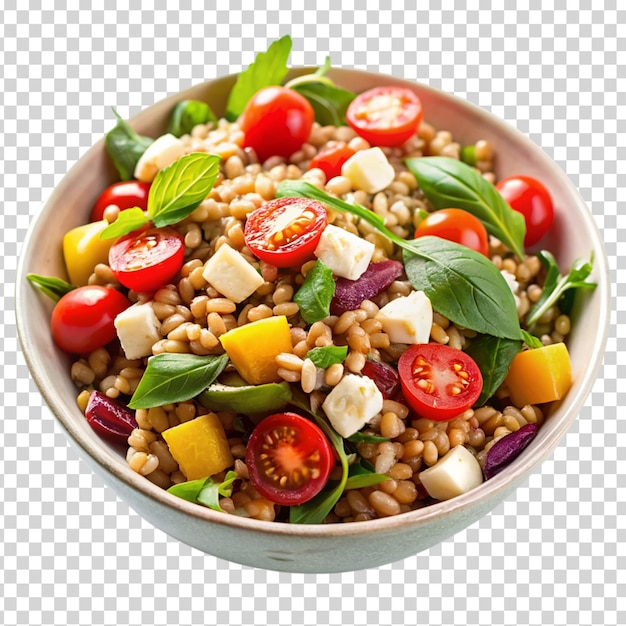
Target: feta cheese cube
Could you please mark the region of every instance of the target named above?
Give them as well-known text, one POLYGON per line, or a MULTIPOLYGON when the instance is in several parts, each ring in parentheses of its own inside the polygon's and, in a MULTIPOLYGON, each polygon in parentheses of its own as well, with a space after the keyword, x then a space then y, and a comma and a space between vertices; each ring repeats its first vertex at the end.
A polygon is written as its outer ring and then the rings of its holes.
POLYGON ((155 313, 152 306, 148 303, 136 303, 116 316, 114 323, 118 337, 125 355, 130 360, 152 355, 152 346, 161 339, 160 330, 160 322, 155 313))
POLYGON ((380 309, 375 318, 380 321, 384 331, 389 335, 391 343, 415 344, 428 343, 433 321, 433 312, 431 302, 423 291, 413 291, 409 295, 400 297, 391 301, 380 309))
POLYGON ((374 244, 342 228, 332 225, 328 225, 323 232, 315 252, 315 256, 331 269, 334 275, 352 280, 356 280, 364 273, 368 266, 375 250, 374 244))
POLYGON ((353 186, 357 189, 361 189, 369 193, 376 193, 386 188, 395 179, 395 170, 380 147, 374 147, 367 149, 358 151, 345 162, 342 167, 341 174, 350 180, 353 186))
POLYGON ((151 144, 148 147, 138 161, 135 168, 134 177, 143 182, 152 182, 159 171, 172 163, 185 154, 185 147, 182 141, 171 134, 168 133, 158 138, 151 144))
POLYGON ((205 264, 203 271, 203 276, 208 283, 224 296, 237 303, 242 301, 254 293, 265 282, 262 277, 244 258, 240 253, 224 243, 205 264))
POLYGON ((372 379, 368 377, 348 374, 334 387, 323 402, 322 407, 333 427, 343 438, 348 437, 358 431, 383 409, 383 396, 372 379))

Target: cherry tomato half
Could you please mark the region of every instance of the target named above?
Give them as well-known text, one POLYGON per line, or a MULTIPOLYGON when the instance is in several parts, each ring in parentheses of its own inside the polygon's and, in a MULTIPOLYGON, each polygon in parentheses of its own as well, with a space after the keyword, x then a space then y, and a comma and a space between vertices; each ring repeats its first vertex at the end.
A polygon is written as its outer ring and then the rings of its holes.
POLYGON ((265 418, 255 427, 248 441, 245 458, 252 484, 263 497, 277 504, 284 505, 298 505, 311 499, 323 489, 334 465, 334 457, 331 445, 320 428, 308 419, 294 413, 287 412, 275 414, 265 418))
POLYGON ((331 142, 311 159, 308 169, 319 168, 324 172, 327 181, 337 176, 341 175, 341 169, 343 165, 349 158, 355 154, 355 150, 349 147, 346 142, 331 142))
POLYGON ((356 133, 375 146, 400 146, 416 133, 423 116, 422 104, 418 96, 412 90, 405 88, 388 86, 373 88, 358 95, 350 104, 346 112, 346 120, 356 133))
POLYGON ((244 237, 246 244, 257 257, 266 263, 282 268, 299 266, 306 261, 312 258, 321 236, 328 223, 327 212, 323 205, 317 201, 303 198, 293 198, 287 197, 273 200, 264 204, 249 215, 244 228, 244 237))
POLYGON ((250 99, 238 121, 239 126, 244 134, 244 147, 253 147, 261 163, 272 156, 290 157, 293 153, 300 149, 309 136, 314 122, 314 111, 308 100, 294 90, 279 86, 272 86, 260 90, 250 99))
POLYGON ((149 191, 151 184, 134 180, 117 182, 111 185, 104 190, 99 197, 93 207, 90 222, 102 220, 105 209, 110 205, 116 205, 122 210, 137 207, 143 210, 147 210, 147 206, 149 191))
POLYGON ((489 253, 489 243, 488 234, 483 224, 474 216, 465 210, 454 208, 436 210, 421 221, 415 231, 414 238, 430 235, 435 236, 464 245, 488 257, 489 253))
POLYGON ((89 285, 76 288, 62 296, 54 307, 51 318, 51 330, 53 339, 59 347, 67 352, 79 354, 88 353, 109 343, 116 337, 116 330, 114 326, 114 320, 116 316, 130 306, 130 302, 125 296, 115 289, 96 285, 89 285))
POLYGON ((109 264, 111 269, 119 282, 126 287, 136 291, 147 292, 154 291, 166 284, 175 276, 182 266, 184 257, 184 239, 175 229, 168 227, 162 228, 152 228, 135 231, 121 238, 112 245, 109 254, 109 264))
POLYGON ((431 343, 410 346, 401 356, 398 365, 401 383, 405 399, 414 411, 420 416, 437 421, 449 421, 472 406, 476 401, 481 393, 483 381, 480 370, 474 360, 466 353, 446 345, 431 343))
POLYGON ((554 220, 554 210, 551 195, 542 183, 532 177, 519 175, 506 178, 501 180, 496 184, 496 188, 512 208, 524 216, 526 225, 526 233, 524 241, 524 246, 531 246, 538 242, 548 232, 554 220))

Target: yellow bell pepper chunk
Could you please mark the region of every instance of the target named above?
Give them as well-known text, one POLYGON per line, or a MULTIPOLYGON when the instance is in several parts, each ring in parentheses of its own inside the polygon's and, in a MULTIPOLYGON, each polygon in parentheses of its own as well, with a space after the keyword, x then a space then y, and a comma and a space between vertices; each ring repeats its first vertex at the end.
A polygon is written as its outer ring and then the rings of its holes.
POLYGON ((162 435, 169 447, 171 453, 188 480, 193 480, 211 476, 230 467, 234 462, 223 426, 215 413, 209 413, 163 431, 162 435))
POLYGON ((569 389, 572 383, 571 363, 568 351, 564 343, 560 342, 539 348, 526 350, 517 354, 512 361, 505 382, 511 399, 516 406, 521 407, 527 404, 541 404, 561 399, 569 389))
POLYGON ((100 234, 109 225, 105 219, 97 222, 92 222, 75 228, 67 232, 63 238, 63 253, 69 281, 72 285, 79 286, 86 285, 95 265, 101 263, 108 263, 109 250, 115 239, 101 239, 100 234))
POLYGON ((274 316, 250 323, 233 329, 220 336, 220 340, 233 365, 241 376, 251 385, 278 382, 282 380, 278 374, 278 366, 275 358, 282 352, 292 353, 292 343, 289 325, 285 316, 274 316))

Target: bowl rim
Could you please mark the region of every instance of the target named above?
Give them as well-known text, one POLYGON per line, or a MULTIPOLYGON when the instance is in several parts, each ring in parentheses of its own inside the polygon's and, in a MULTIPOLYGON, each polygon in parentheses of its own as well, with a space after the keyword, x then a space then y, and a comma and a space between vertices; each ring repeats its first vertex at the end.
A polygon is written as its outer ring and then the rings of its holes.
MULTIPOLYGON (((452 104, 466 108, 506 137, 510 137, 528 147, 538 159, 550 167, 575 200, 593 243, 595 273, 598 277, 599 324, 594 328, 596 349, 584 372, 584 381, 569 392, 567 399, 569 407, 568 413, 543 437, 542 446, 529 446, 506 470, 465 494, 395 516, 366 521, 335 524, 292 524, 263 521, 226 514, 178 498, 133 471, 126 465, 111 462, 110 452, 106 446, 98 446, 74 425, 65 413, 62 401, 47 384, 29 330, 27 317, 21 306, 24 289, 32 289, 26 278, 28 252, 41 234, 44 220, 69 180, 77 175, 81 163, 90 153, 103 150, 103 137, 76 160, 33 218, 21 247, 16 277, 15 302, 18 339, 31 375, 47 405, 58 423, 81 453, 92 459, 102 468, 141 496, 148 496, 166 506, 199 520, 256 533, 286 536, 316 537, 365 535, 375 532, 393 533, 400 527, 422 525, 442 516, 458 512, 475 505, 488 502, 509 486, 514 486, 531 473, 552 453, 578 416, 594 384, 603 361, 610 327, 611 298, 608 261, 595 220, 577 189, 559 166, 537 144, 506 121, 470 101, 420 82, 380 73, 357 69, 336 67, 327 74, 339 82, 348 74, 359 75, 364 79, 380 79, 450 100, 452 104)), ((155 106, 170 107, 190 94, 220 81, 232 81, 237 74, 229 74, 204 81, 173 94, 145 108, 130 119, 131 124, 139 123, 155 106)), ((313 67, 293 67, 289 75, 307 72, 313 67)))

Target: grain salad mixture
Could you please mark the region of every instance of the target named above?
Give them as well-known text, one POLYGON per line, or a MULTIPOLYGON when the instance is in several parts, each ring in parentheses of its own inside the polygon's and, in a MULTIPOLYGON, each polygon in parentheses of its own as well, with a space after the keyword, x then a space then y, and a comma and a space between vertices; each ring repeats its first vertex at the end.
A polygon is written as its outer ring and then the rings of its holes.
POLYGON ((464 494, 505 469, 527 446, 572 383, 567 340, 573 296, 590 284, 591 261, 578 261, 563 275, 550 252, 540 247, 555 214, 548 189, 524 174, 497 181, 493 146, 480 138, 464 146, 444 128, 433 128, 417 96, 409 89, 384 85, 355 95, 328 80, 324 67, 286 83, 267 67, 285 66, 292 42, 287 36, 276 42, 240 76, 219 119, 203 101, 183 101, 174 107, 168 132, 160 137, 141 137, 121 118, 104 143, 121 179, 102 192, 86 225, 68 231, 62 244, 69 280, 31 275, 30 280, 57 301, 51 319, 52 336, 59 347, 75 356, 70 374, 77 387, 77 402, 93 429, 124 452, 130 468, 172 494, 228 514, 293 523, 355 522, 396 515, 464 494))

